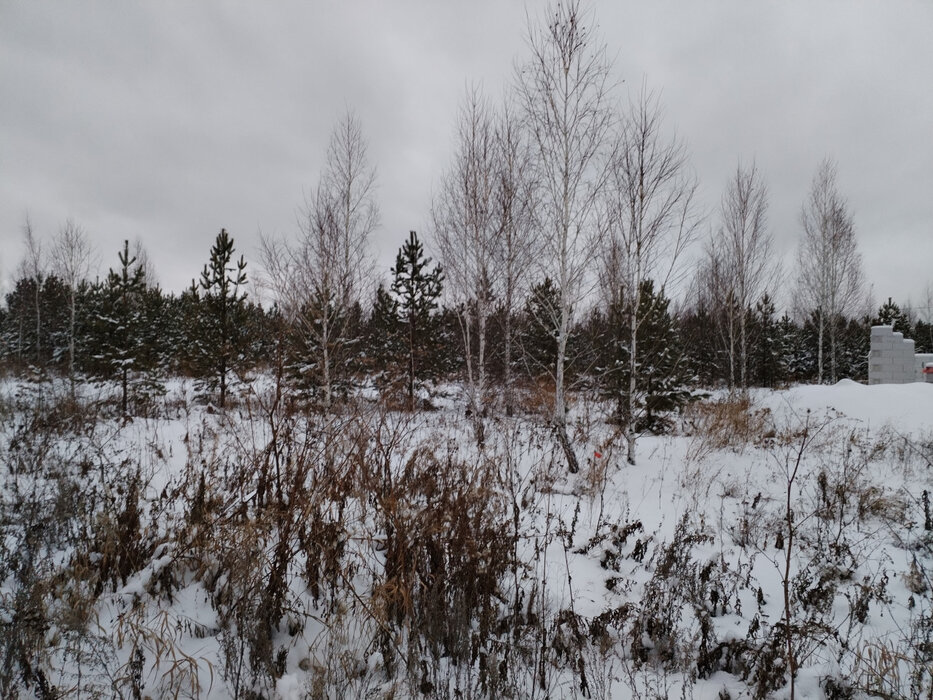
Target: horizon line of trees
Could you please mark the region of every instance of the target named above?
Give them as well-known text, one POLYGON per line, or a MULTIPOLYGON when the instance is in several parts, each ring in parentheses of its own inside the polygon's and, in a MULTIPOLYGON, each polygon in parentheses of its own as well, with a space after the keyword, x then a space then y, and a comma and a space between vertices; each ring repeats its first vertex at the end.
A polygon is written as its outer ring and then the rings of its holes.
MULTIPOLYGON (((178 295, 146 283, 145 261, 125 241, 105 279, 78 279, 72 287, 53 271, 39 278, 20 276, 0 307, 0 369, 16 373, 51 373, 77 381, 112 380, 121 385, 121 405, 158 394, 166 377, 181 376, 202 380, 205 389, 222 407, 229 374, 278 369, 311 404, 322 405, 368 382, 397 391, 413 409, 418 386, 423 380, 466 379, 479 351, 464 342, 463 326, 473 311, 440 302, 445 279, 440 267, 424 256, 423 246, 413 230, 400 248, 389 289, 380 284, 371 299, 355 303, 347 314, 340 367, 332 367, 326 379, 316 348, 308 346, 301 321, 289 318, 277 304, 265 309, 245 294, 247 261, 234 258, 234 239, 223 229, 211 250, 200 280, 178 295)), ((737 386, 731 337, 721 331, 734 321, 734 309, 701 297, 696 305, 674 310, 663 289, 646 279, 640 291, 642 361, 636 372, 655 406, 667 405, 665 397, 698 387, 737 386)), ((535 283, 510 314, 496 296, 488 298, 486 402, 494 400, 507 375, 526 385, 551 378, 557 354, 556 337, 547 320, 561 301, 556 283, 548 276, 535 283), (505 333, 514 332, 512 349, 506 354, 505 333)), ((819 316, 815 311, 802 322, 777 312, 767 291, 742 315, 748 349, 744 370, 745 386, 775 387, 790 382, 818 382, 819 316)), ((621 296, 608 306, 593 305, 570 330, 566 369, 571 385, 616 400, 618 421, 627 409, 621 400, 629 379, 625 328, 632 306, 621 296)), ((837 374, 859 380, 866 379, 870 325, 885 323, 917 342, 917 352, 933 352, 933 324, 910 316, 889 298, 872 318, 836 316, 837 374)), ((649 408, 639 428, 658 428, 660 415, 649 408)), ((479 332, 474 316, 470 333, 479 332)))

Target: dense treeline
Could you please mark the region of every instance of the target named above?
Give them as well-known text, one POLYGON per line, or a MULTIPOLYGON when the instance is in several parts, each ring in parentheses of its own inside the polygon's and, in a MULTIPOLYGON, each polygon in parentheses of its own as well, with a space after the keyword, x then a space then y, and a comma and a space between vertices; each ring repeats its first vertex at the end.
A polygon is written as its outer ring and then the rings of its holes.
MULTIPOLYGON (((74 343, 74 372, 79 378, 123 381, 131 403, 139 405, 158 393, 165 376, 183 376, 198 379, 206 391, 218 391, 227 374, 240 375, 259 370, 281 370, 299 393, 313 403, 322 389, 314 371, 318 353, 276 305, 265 309, 243 291, 220 301, 208 275, 178 295, 148 284, 144 272, 125 246, 105 279, 83 280, 75 287, 75 328, 69 326, 68 288, 57 275, 18 278, 0 313, 0 356, 5 371, 69 374, 69 347, 74 343)), ((419 308, 406 311, 405 294, 400 268, 389 289, 379 286, 366 306, 357 304, 349 311, 346 358, 336 385, 341 393, 371 383, 382 389, 407 393, 424 380, 458 380, 464 376, 466 359, 457 309, 438 305, 442 282, 425 291, 432 300, 406 302, 419 308), (411 321, 416 318, 416 338, 408 338, 411 321), (416 370, 411 372, 412 357, 417 357, 416 370)), ((686 389, 729 384, 728 348, 719 332, 723 310, 697 304, 674 311, 668 298, 649 281, 643 285, 642 306, 654 309, 640 332, 642 377, 656 406, 676 407, 686 389)), ((767 293, 745 312, 750 347, 748 384, 770 388, 792 382, 816 382, 817 322, 814 314, 803 323, 777 312, 767 293)), ((603 396, 619 398, 626 384, 625 304, 617 302, 607 309, 594 308, 572 329, 567 372, 577 387, 596 387, 603 396)), ((545 379, 555 360, 555 338, 544 319, 548 308, 558 303, 556 286, 548 277, 535 284, 509 323, 515 329, 518 349, 511 359, 511 372, 526 383, 545 379)), ((836 318, 840 377, 865 380, 871 323, 887 323, 917 342, 917 352, 933 352, 933 325, 911 318, 889 299, 872 318, 836 318)), ((488 370, 493 385, 500 385, 505 375, 503 337, 506 327, 505 313, 493 300, 489 326, 488 370)), ((229 265, 217 250, 209 265, 229 265)), ((650 416, 642 428, 655 424, 650 416)))

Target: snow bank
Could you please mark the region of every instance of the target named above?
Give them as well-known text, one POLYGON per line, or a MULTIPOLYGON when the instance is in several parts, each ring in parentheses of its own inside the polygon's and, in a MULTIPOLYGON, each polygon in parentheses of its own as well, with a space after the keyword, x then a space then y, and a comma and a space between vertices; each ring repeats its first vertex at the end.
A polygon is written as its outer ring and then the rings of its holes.
POLYGON ((814 385, 798 386, 782 391, 761 391, 756 397, 756 404, 770 409, 779 419, 792 420, 796 417, 802 419, 808 409, 816 416, 840 414, 859 423, 872 430, 889 427, 900 433, 919 436, 933 433, 933 384, 923 383, 865 385, 849 380, 843 380, 834 385, 814 385))

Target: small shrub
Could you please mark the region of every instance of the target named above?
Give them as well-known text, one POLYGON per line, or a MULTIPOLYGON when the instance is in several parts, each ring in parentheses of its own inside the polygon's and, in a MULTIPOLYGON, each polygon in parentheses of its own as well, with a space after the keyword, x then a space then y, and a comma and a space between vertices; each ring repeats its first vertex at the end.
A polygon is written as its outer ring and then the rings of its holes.
MULTIPOLYGON (((689 644, 682 634, 680 622, 685 603, 693 603, 695 611, 705 610, 707 595, 706 581, 702 580, 700 566, 692 559, 693 546, 711 541, 711 537, 689 529, 686 514, 679 521, 670 543, 657 549, 652 558, 653 573, 642 594, 642 605, 630 631, 630 642, 632 654, 637 663, 656 662, 667 668, 686 670, 690 663, 686 649, 689 644)), ((707 644, 715 643, 713 639, 706 639, 707 644)))

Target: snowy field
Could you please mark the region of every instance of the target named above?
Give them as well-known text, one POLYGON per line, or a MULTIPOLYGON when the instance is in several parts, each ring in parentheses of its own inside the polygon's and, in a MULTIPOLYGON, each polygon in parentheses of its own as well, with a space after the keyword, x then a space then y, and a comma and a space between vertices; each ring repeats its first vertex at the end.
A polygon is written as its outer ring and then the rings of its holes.
POLYGON ((619 698, 788 698, 800 698, 933 697, 933 384, 863 386, 853 382, 752 393, 748 404, 717 395, 690 406, 672 435, 639 437, 636 464, 626 465, 624 440, 605 420, 605 406, 580 399, 572 406, 571 437, 581 462, 581 473, 570 475, 541 416, 488 419, 485 445, 478 447, 453 387, 435 401, 438 411, 396 414, 367 399, 337 415, 311 418, 291 410, 271 386, 248 389, 226 415, 197 403, 185 383, 173 383, 151 418, 117 419, 95 388, 72 400, 66 388, 7 383, 0 384, 0 458, 4 475, 0 687, 3 697, 397 698, 422 697, 619 698))

